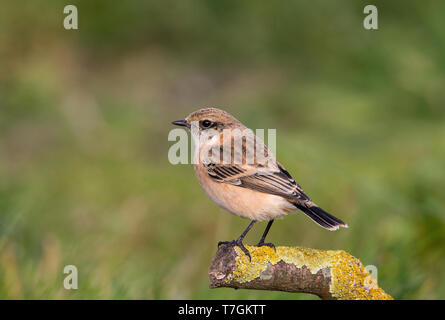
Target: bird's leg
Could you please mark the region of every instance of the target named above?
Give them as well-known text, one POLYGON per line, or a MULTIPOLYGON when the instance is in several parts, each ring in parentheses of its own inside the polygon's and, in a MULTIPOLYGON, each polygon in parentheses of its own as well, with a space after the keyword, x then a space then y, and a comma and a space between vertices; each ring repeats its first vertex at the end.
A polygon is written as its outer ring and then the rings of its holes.
POLYGON ((249 252, 242 242, 242 241, 248 232, 256 222, 254 219, 237 239, 232 241, 222 241, 218 242, 218 247, 221 245, 235 245, 241 248, 244 253, 249 257, 249 260, 251 260, 251 256, 249 252))
POLYGON ((267 235, 272 224, 273 224, 274 220, 273 219, 269 221, 263 234, 259 242, 256 246, 260 247, 261 246, 268 246, 274 248, 274 250, 276 250, 275 245, 271 243, 266 243, 264 242, 267 235))

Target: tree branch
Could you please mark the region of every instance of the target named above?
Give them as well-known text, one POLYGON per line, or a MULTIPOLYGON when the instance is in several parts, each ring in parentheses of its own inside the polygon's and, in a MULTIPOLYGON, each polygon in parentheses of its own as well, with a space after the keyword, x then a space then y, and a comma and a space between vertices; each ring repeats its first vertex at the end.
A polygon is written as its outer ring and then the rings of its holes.
POLYGON ((393 299, 380 288, 376 282, 365 269, 359 260, 343 250, 321 250, 297 247, 277 247, 276 251, 268 246, 258 247, 246 246, 252 257, 251 261, 237 246, 220 246, 209 267, 210 288, 227 287, 243 289, 276 290, 290 292, 303 292, 317 295, 322 299, 353 299, 374 300, 393 299))

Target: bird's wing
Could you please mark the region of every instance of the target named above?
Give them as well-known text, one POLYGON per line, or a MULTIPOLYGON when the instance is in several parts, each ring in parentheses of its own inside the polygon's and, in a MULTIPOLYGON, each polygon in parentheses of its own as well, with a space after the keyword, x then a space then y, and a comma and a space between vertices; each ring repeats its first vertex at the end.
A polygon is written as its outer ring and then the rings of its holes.
POLYGON ((328 213, 319 207, 305 194, 301 188, 284 168, 276 161, 277 170, 273 171, 263 169, 240 165, 209 165, 207 168, 209 176, 216 181, 223 183, 228 183, 234 185, 269 194, 281 196, 285 198, 297 208, 299 209, 319 225, 330 230, 337 230, 340 226, 344 227, 348 227, 346 223, 328 213))
POLYGON ((310 201, 309 197, 305 194, 301 188, 287 171, 278 163, 273 155, 261 139, 257 138, 250 130, 245 135, 245 139, 235 147, 236 143, 232 143, 230 139, 224 140, 220 140, 220 145, 216 144, 209 144, 208 147, 212 146, 213 148, 220 149, 220 152, 208 152, 208 149, 203 148, 202 157, 202 164, 206 167, 209 177, 218 182, 225 183, 269 194, 278 195, 294 201, 310 201), (229 163, 225 163, 223 159, 230 159, 229 163), (256 150, 265 151, 257 153, 256 150), (254 160, 252 165, 249 160, 254 160), (249 157, 255 154, 253 159, 249 157))
POLYGON ((305 194, 301 188, 292 177, 278 162, 274 161, 271 165, 264 167, 260 167, 256 165, 248 165, 244 164, 240 165, 230 164, 207 164, 206 166, 209 177, 216 181, 250 189, 269 194, 278 195, 293 200, 297 200, 310 201, 309 197, 305 194))

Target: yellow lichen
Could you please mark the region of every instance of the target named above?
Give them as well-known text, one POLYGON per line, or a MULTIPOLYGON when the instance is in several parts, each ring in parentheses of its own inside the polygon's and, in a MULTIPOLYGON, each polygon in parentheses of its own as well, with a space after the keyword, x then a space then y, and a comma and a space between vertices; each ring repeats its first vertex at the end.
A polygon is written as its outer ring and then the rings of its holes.
POLYGON ((393 298, 378 287, 377 283, 365 269, 358 259, 341 250, 339 254, 334 256, 331 269, 331 280, 330 291, 333 297, 340 299, 357 300, 392 300, 393 298))
POLYGON ((331 282, 329 291, 334 298, 341 299, 392 299, 392 297, 385 293, 377 284, 366 271, 359 260, 342 250, 321 250, 298 247, 277 247, 276 251, 272 248, 266 246, 258 247, 246 246, 250 253, 251 257, 251 262, 239 247, 234 247, 237 253, 236 262, 236 268, 226 281, 229 282, 233 280, 242 283, 251 281, 259 277, 267 268, 276 264, 281 260, 288 264, 292 264, 299 268, 306 266, 313 275, 322 269, 330 270, 331 282))

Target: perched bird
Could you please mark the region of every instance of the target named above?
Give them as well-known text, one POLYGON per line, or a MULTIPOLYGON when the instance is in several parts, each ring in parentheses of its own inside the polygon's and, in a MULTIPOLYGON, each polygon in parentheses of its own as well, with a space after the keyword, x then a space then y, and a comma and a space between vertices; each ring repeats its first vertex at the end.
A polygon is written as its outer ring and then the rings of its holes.
POLYGON ((265 239, 274 220, 285 216, 292 212, 300 210, 319 225, 329 230, 336 230, 340 227, 349 227, 343 221, 326 212, 315 204, 280 163, 276 159, 261 139, 234 117, 225 111, 215 108, 205 108, 193 112, 183 120, 172 121, 173 124, 186 127, 190 130, 196 146, 194 156, 194 167, 197 178, 201 186, 209 198, 219 206, 235 215, 252 220, 246 229, 236 240, 219 242, 218 246, 228 244, 239 246, 247 256, 251 256, 242 241, 248 232, 257 221, 268 221, 267 226, 257 246, 265 246, 276 247, 271 243, 265 243, 265 239))

